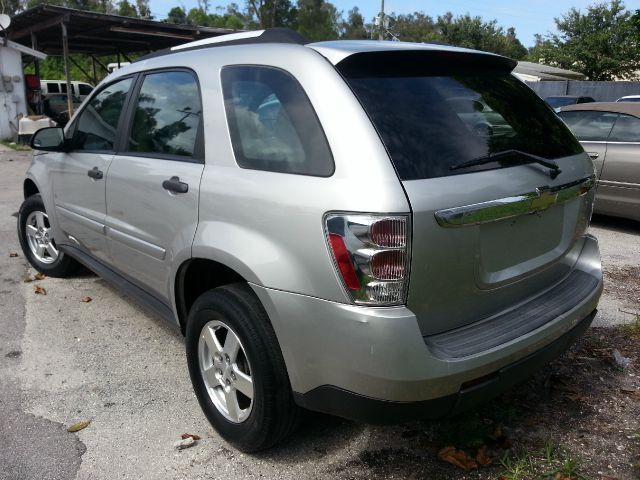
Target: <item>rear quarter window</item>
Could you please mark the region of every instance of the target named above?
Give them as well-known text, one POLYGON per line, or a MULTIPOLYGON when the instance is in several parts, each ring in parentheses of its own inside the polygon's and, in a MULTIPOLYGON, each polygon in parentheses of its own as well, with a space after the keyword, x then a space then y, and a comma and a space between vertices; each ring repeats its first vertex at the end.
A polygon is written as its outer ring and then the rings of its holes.
POLYGON ((263 66, 228 66, 223 69, 221 75, 225 107, 233 149, 238 165, 243 168, 293 174, 327 177, 333 174, 334 164, 330 149, 319 121, 308 98, 297 80, 287 72, 276 68, 263 66))

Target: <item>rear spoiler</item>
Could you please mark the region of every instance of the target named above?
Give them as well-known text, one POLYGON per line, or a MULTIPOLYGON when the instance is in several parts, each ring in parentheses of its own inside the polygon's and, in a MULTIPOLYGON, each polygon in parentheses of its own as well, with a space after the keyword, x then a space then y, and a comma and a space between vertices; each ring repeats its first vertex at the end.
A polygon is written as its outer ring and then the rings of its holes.
POLYGON ((459 74, 476 74, 480 76, 484 73, 493 73, 497 71, 507 73, 511 72, 517 64, 515 60, 499 55, 476 51, 421 50, 393 50, 353 53, 335 65, 336 67, 346 78, 378 77, 419 76, 432 75, 453 76, 459 74))

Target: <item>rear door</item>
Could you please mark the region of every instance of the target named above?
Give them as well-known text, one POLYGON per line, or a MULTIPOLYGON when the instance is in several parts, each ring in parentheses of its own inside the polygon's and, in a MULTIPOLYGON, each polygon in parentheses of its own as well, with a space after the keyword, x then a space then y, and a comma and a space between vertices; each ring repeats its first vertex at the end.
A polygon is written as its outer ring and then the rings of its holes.
POLYGON ((61 161, 52 169, 54 200, 60 227, 87 251, 97 258, 108 261, 109 257, 104 231, 106 211, 105 192, 106 174, 114 154, 117 133, 134 79, 128 76, 102 88, 84 108, 68 131, 71 136, 71 150, 61 156, 61 161))
POLYGON ((191 246, 198 219, 198 198, 200 181, 204 166, 201 98, 195 73, 187 70, 151 71, 140 76, 131 104, 127 132, 123 137, 119 152, 114 158, 109 169, 106 189, 107 207, 107 236, 115 268, 144 286, 151 292, 164 299, 168 298, 169 277, 172 263, 178 253, 191 246))
POLYGON ((561 281, 571 270, 579 238, 585 232, 591 209, 593 167, 577 141, 556 115, 526 86, 510 74, 511 66, 504 61, 486 56, 447 52, 427 53, 403 52, 400 61, 394 62, 394 52, 350 56, 338 65, 376 127, 403 184, 412 209, 413 230, 410 284, 407 305, 416 315, 423 335, 429 335, 479 321, 515 305, 561 281), (487 105, 500 129, 477 129, 474 117, 455 110, 457 103, 446 100, 463 97, 487 105), (534 156, 557 162, 561 174, 533 161, 534 156))
POLYGON ((601 212, 640 220, 640 119, 626 114, 620 114, 616 121, 610 134, 607 145, 606 159, 599 182, 598 191, 598 207, 601 212))

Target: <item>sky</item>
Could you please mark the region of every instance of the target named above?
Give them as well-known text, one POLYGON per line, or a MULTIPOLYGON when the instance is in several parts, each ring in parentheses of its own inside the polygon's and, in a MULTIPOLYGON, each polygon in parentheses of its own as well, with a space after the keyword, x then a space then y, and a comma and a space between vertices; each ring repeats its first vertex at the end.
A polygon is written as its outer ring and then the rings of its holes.
MULTIPOLYGON (((497 19, 500 25, 506 28, 514 26, 518 37, 526 47, 533 46, 535 33, 555 32, 554 18, 560 17, 573 7, 584 10, 589 5, 602 2, 605 0, 531 0, 524 2, 509 0, 449 0, 442 2, 433 2, 414 0, 385 0, 385 13, 403 14, 422 11, 433 17, 451 11, 455 14, 465 14, 478 15, 487 20, 497 19)), ((333 0, 332 3, 347 16, 348 10, 357 5, 368 22, 379 13, 380 0, 333 0)), ((196 0, 151 0, 150 5, 152 13, 156 19, 164 19, 171 8, 179 4, 188 10, 198 5, 196 0)), ((640 0, 629 0, 624 3, 629 10, 640 9, 640 0)), ((231 2, 227 0, 211 0, 211 10, 218 5, 225 6, 231 2)), ((239 5, 243 6, 244 0, 235 0, 239 5)))

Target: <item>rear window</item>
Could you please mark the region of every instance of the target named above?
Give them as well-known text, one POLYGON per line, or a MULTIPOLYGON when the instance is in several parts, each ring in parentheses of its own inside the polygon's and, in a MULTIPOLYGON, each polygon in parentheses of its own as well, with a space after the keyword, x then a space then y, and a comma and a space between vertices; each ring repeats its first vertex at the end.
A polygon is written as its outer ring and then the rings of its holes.
POLYGON ((565 125, 534 92, 510 74, 511 64, 506 60, 469 55, 443 59, 419 52, 405 53, 402 62, 392 60, 398 53, 361 54, 348 58, 337 66, 367 112, 387 149, 400 178, 404 180, 432 178, 529 162, 526 156, 517 155, 517 159, 502 157, 500 161, 458 170, 450 170, 454 165, 502 152, 515 150, 549 159, 557 158, 579 153, 582 149, 565 125))

